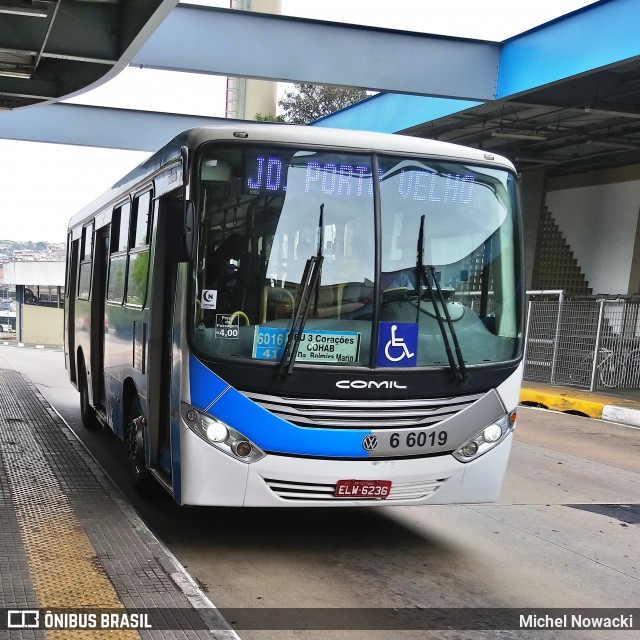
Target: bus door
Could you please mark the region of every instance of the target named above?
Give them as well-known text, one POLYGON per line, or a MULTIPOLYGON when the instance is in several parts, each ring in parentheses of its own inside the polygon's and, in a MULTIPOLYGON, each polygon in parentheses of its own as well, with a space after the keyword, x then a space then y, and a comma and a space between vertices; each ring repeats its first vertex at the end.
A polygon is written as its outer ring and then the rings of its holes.
POLYGON ((78 260, 80 243, 79 239, 73 240, 71 234, 68 235, 65 298, 65 322, 64 343, 66 367, 69 372, 70 380, 77 385, 76 360, 75 356, 76 350, 76 321, 75 317, 78 268, 78 260))
POLYGON ((95 341, 92 345, 91 351, 92 357, 91 369, 93 373, 94 387, 94 405, 104 412, 106 407, 106 397, 104 367, 105 341, 105 325, 106 321, 105 304, 107 289, 108 263, 110 240, 110 227, 99 230, 96 234, 95 257, 94 256, 95 273, 92 317, 95 324, 92 333, 95 341))
POLYGON ((170 262, 165 265, 165 272, 163 276, 165 296, 165 302, 162 313, 162 339, 161 394, 159 442, 160 450, 160 461, 163 471, 171 475, 171 466, 170 462, 171 450, 171 415, 180 415, 171 410, 176 399, 172 397, 172 389, 179 385, 172 385, 172 379, 178 372, 174 371, 173 352, 173 344, 174 336, 173 328, 175 301, 177 266, 176 262, 170 262))
POLYGON ((160 347, 149 350, 148 386, 150 398, 156 399, 149 405, 149 422, 151 430, 151 452, 152 466, 171 483, 172 477, 172 455, 171 426, 172 416, 180 416, 179 371, 180 358, 175 358, 174 341, 178 340, 179 329, 174 328, 178 266, 178 262, 172 257, 177 231, 174 227, 182 202, 176 202, 169 196, 164 196, 157 200, 155 218, 156 234, 151 259, 152 263, 150 323, 150 341, 160 347))

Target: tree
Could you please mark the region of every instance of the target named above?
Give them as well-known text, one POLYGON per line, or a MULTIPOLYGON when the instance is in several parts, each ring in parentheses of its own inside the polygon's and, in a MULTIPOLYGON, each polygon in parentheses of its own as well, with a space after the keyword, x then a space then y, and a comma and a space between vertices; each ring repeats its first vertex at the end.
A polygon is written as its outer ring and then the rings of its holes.
POLYGON ((333 86, 304 83, 296 83, 293 90, 287 90, 284 97, 278 101, 279 106, 283 108, 285 113, 284 118, 286 122, 301 124, 307 124, 362 100, 367 97, 367 92, 361 89, 347 88, 333 86))
POLYGON ((286 122, 284 116, 280 115, 266 114, 256 113, 254 119, 258 122, 278 122, 282 123, 286 122))

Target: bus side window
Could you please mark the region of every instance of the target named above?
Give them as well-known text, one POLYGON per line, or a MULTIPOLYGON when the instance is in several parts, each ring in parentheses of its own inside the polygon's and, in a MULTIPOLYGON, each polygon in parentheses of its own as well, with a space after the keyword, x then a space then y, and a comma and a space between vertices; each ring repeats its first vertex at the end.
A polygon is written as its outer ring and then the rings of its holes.
POLYGON ((91 276, 93 252, 93 235, 94 223, 92 222, 82 229, 81 249, 81 261, 79 271, 77 298, 81 299, 88 300, 90 296, 91 282, 91 276))
POLYGON ((129 228, 129 223, 131 206, 129 201, 114 209, 112 217, 112 229, 111 238, 109 275, 107 291, 107 301, 115 303, 122 304, 124 297, 129 228))
POLYGON ((131 218, 131 227, 129 257, 127 275, 126 304, 144 306, 146 298, 148 278, 149 258, 149 242, 152 196, 151 191, 147 191, 134 198, 133 214, 131 218))

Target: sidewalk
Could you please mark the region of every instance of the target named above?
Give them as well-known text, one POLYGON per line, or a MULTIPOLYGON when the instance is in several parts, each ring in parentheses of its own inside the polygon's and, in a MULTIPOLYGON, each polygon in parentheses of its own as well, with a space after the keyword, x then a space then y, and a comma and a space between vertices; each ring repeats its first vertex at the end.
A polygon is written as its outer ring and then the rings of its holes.
POLYGON ((74 435, 36 389, 15 371, 0 368, 0 638, 8 628, 12 638, 67 638, 71 627, 75 638, 93 638, 106 621, 110 638, 199 638, 238 639, 219 613, 175 558, 149 530, 113 486, 74 435), (77 624, 91 622, 87 631, 77 624))
POLYGON ((529 382, 524 380, 520 396, 521 404, 532 406, 539 406, 552 410, 586 416, 636 427, 640 427, 640 391, 623 392, 620 390, 609 393, 585 391, 568 387, 561 387, 529 382))

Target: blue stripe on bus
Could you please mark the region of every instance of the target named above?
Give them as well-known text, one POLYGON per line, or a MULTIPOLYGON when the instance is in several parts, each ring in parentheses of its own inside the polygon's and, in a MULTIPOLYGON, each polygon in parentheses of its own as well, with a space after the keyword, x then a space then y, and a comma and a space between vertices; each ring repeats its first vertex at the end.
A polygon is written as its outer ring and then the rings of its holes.
POLYGON ((195 402, 192 390, 191 404, 204 411, 212 402, 206 400, 215 394, 217 398, 220 394, 215 392, 205 393, 202 389, 208 386, 216 390, 229 388, 206 412, 218 418, 241 433, 264 450, 278 453, 332 457, 356 457, 367 458, 368 454, 362 447, 363 438, 371 433, 371 429, 333 429, 301 427, 290 423, 256 404, 241 393, 227 385, 217 376, 191 356, 190 378, 192 389, 197 389, 201 402, 195 402))
POLYGON ((205 410, 230 386, 216 375, 190 353, 189 359, 190 403, 201 410, 205 410))

